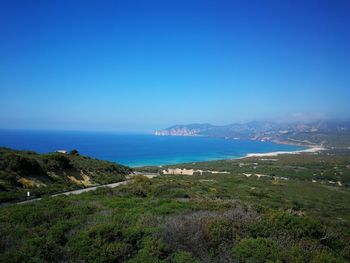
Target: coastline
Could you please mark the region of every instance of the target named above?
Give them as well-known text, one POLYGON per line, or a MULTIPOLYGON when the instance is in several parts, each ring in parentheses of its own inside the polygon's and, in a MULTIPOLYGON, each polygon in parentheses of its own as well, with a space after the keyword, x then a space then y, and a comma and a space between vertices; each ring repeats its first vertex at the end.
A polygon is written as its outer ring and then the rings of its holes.
POLYGON ((197 161, 189 161, 176 163, 160 164, 142 165, 130 166, 133 167, 137 168, 149 166, 165 167, 171 165, 169 166, 174 166, 183 164, 192 163, 210 162, 230 160, 238 160, 247 158, 262 157, 275 157, 279 155, 286 154, 291 154, 312 153, 317 153, 321 151, 327 150, 329 149, 325 147, 320 145, 307 145, 295 144, 283 142, 271 141, 272 142, 278 144, 289 145, 293 145, 307 147, 307 148, 302 150, 288 151, 277 151, 273 152, 257 153, 248 153, 244 156, 238 157, 239 156, 232 158, 233 157, 228 158, 216 159, 217 158, 212 159, 197 161))
POLYGON ((156 165, 158 164, 146 165, 141 165, 131 166, 137 168, 149 166, 163 167, 180 165, 190 163, 212 162, 219 161, 230 160, 234 161, 235 160, 239 160, 247 158, 251 158, 270 157, 275 157, 279 155, 286 154, 292 154, 313 153, 315 154, 321 151, 327 150, 329 149, 322 146, 318 145, 316 146, 310 147, 312 146, 305 146, 310 148, 301 150, 291 151, 280 151, 261 153, 249 153, 245 155, 245 156, 232 158, 214 159, 204 161, 184 162, 156 165))
MULTIPOLYGON (((300 146, 307 148, 302 150, 286 151, 279 151, 260 153, 247 153, 246 155, 242 156, 223 158, 218 158, 220 159, 215 158, 211 159, 198 161, 193 162, 211 162, 215 161, 234 160, 238 160, 247 158, 262 157, 275 157, 279 155, 286 154, 314 153, 315 154, 321 151, 329 150, 322 145, 317 144, 309 141, 301 141, 295 140, 291 141, 285 140, 274 140, 266 141, 251 139, 247 139, 250 141, 254 141, 271 142, 277 144, 283 145, 300 146)), ((192 163, 192 161, 185 161, 185 162, 161 164, 141 165, 131 166, 136 167, 155 166, 160 167, 171 165, 177 165, 181 164, 192 163)), ((203 135, 159 135, 153 134, 154 136, 187 137, 200 137, 203 135)), ((214 137, 202 136, 205 137, 212 138, 214 137)))
POLYGON ((240 159, 252 157, 274 157, 283 154, 291 154, 310 153, 317 153, 321 151, 327 150, 327 148, 317 145, 319 146, 314 146, 312 147, 308 146, 309 148, 303 150, 291 151, 280 151, 264 153, 250 153, 243 157, 237 159, 240 159))
MULTIPOLYGON (((210 147, 205 145, 210 144, 215 137, 197 136, 185 136, 191 138, 197 137, 194 144, 198 149, 198 145, 204 146, 198 150, 192 151, 187 151, 188 145, 192 143, 192 140, 175 140, 153 139, 159 136, 144 134, 140 135, 136 134, 117 134, 75 133, 40 131, 19 131, 15 130, 10 132, 0 130, 0 145, 14 149, 36 151, 40 153, 52 152, 58 149, 72 149, 70 142, 75 140, 74 148, 85 149, 81 152, 85 155, 102 160, 106 160, 133 167, 168 165, 173 165, 194 162, 206 162, 237 159, 257 156, 275 156, 281 154, 292 154, 300 152, 312 152, 320 150, 318 145, 306 145, 306 141, 291 141, 273 140, 267 141, 247 139, 240 139, 243 143, 235 142, 238 140, 216 137, 224 141, 231 141, 230 143, 222 142, 216 146, 215 140, 210 147), (245 141, 271 143, 276 144, 276 146, 253 146, 241 151, 239 147, 245 147, 245 141), (293 145, 303 147, 277 147, 277 143, 281 146, 293 145), (97 141, 90 142, 91 138, 95 138, 99 136, 97 141), (146 149, 147 154, 151 153, 150 156, 141 153, 146 149), (173 155, 172 148, 177 149, 173 155), (134 147, 131 151, 130 144, 134 147), (27 145, 24 149, 21 145, 27 145), (178 153, 180 148, 182 154, 178 153), (133 154, 135 150, 138 154, 133 154), (126 155, 122 154, 124 150, 126 155)), ((175 137, 173 136, 163 136, 166 137, 175 137)))

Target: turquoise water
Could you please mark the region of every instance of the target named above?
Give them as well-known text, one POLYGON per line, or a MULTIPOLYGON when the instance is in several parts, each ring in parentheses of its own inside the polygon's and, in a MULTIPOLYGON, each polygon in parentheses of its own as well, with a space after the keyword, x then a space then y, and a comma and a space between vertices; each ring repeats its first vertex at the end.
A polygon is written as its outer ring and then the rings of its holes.
POLYGON ((0 146, 21 150, 32 150, 41 153, 52 152, 61 149, 68 150, 77 149, 81 154, 100 159, 113 161, 130 166, 159 165, 226 159, 242 157, 249 153, 262 153, 278 151, 293 151, 305 149, 304 147, 278 144, 266 142, 243 140, 227 140, 218 138, 196 137, 155 136, 147 134, 125 134, 86 132, 48 131, 3 130, 0 130, 0 146))

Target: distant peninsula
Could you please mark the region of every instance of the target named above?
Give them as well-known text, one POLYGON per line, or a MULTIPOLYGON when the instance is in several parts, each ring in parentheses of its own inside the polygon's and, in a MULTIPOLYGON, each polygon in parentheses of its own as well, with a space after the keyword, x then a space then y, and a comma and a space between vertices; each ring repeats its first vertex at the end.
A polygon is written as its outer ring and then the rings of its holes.
POLYGON ((267 121, 255 121, 244 123, 235 123, 227 125, 197 124, 175 125, 162 130, 158 130, 154 132, 154 135, 161 136, 201 136, 216 137, 228 139, 240 139, 266 141, 270 141, 280 143, 284 143, 309 146, 322 145, 322 146, 329 145, 341 147, 344 146, 343 139, 338 138, 350 138, 344 135, 350 135, 350 120, 341 121, 331 120, 318 120, 320 121, 306 122, 298 122, 282 123, 267 121), (341 134, 343 136, 337 136, 341 134))

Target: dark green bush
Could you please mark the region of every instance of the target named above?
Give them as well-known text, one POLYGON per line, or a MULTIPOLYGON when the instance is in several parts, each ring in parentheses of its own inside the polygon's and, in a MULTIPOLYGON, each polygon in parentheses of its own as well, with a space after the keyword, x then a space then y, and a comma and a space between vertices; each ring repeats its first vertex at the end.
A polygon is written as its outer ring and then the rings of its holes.
POLYGON ((78 155, 80 155, 78 151, 76 149, 72 149, 74 150, 70 151, 70 155, 80 156, 78 155))
POLYGON ((227 219, 216 219, 216 220, 209 222, 207 226, 208 230, 208 233, 211 244, 215 247, 216 247, 223 243, 232 241, 234 237, 234 233, 233 222, 227 219))
POLYGON ((164 185, 160 185, 162 186, 158 186, 153 190, 153 194, 155 197, 170 198, 189 198, 190 196, 187 190, 180 186, 164 185))
POLYGON ((82 231, 76 234, 68 241, 67 246, 68 248, 74 256, 75 261, 100 262, 120 262, 125 260, 129 258, 135 247, 123 241, 123 235, 121 229, 116 225, 110 223, 106 224, 101 224, 94 226, 87 231, 82 231))
POLYGON ((44 160, 44 163, 46 167, 49 171, 57 171, 61 170, 72 169, 74 168, 71 163, 69 158, 68 157, 64 155, 59 153, 55 153, 55 154, 48 155, 44 160))
POLYGON ((7 170, 12 171, 16 173, 20 176, 41 176, 45 174, 45 173, 38 162, 34 159, 21 156, 15 154, 11 154, 6 156, 6 166, 4 170, 7 170))
POLYGON ((148 237, 142 240, 142 247, 138 252, 136 256, 131 260, 128 262, 132 263, 155 262, 167 262, 165 261, 168 256, 169 252, 168 247, 160 240, 150 237, 148 237))
POLYGON ((139 174, 137 176, 136 174, 133 178, 135 184, 138 184, 143 186, 148 185, 152 184, 151 183, 151 180, 147 177, 143 175, 139 174))
POLYGON ((174 253, 172 257, 170 262, 175 263, 200 263, 200 261, 194 257, 193 256, 190 252, 183 251, 179 251, 175 253, 174 253))
POLYGON ((323 231, 322 226, 319 222, 312 218, 305 216, 300 216, 291 214, 287 212, 273 212, 266 216, 256 225, 252 228, 255 228, 253 232, 257 236, 269 237, 272 236, 278 236, 284 233, 288 233, 291 238, 300 238, 304 237, 319 238, 322 236, 323 231))
POLYGON ((325 251, 318 252, 311 262, 312 263, 345 263, 345 261, 340 258, 335 256, 331 253, 329 251, 323 250, 325 251))
POLYGON ((272 262, 281 261, 281 250, 278 246, 273 240, 265 238, 255 238, 257 239, 250 238, 242 239, 238 244, 233 247, 231 251, 232 257, 240 262, 247 262, 262 263, 271 261, 272 262))

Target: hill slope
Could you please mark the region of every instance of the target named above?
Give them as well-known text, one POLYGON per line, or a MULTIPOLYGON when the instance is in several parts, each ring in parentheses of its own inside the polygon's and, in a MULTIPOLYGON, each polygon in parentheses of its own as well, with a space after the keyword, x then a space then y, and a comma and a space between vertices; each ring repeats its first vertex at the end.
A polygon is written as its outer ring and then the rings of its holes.
POLYGON ((349 152, 342 155, 301 155, 279 156, 277 161, 270 157, 270 161, 248 158, 237 161, 230 160, 181 165, 181 167, 215 171, 222 171, 216 174, 207 172, 194 175, 161 175, 150 180, 140 175, 130 183, 114 188, 104 188, 79 195, 49 197, 32 203, 0 207, 0 262, 50 262, 142 262, 193 263, 206 262, 217 263, 240 262, 310 262, 314 263, 329 262, 350 262, 350 191, 347 185, 327 184, 320 181, 314 182, 307 180, 314 177, 313 172, 331 171, 335 165, 345 173, 343 164, 348 164, 349 152), (274 177, 245 176, 244 172, 274 174, 274 177), (288 176, 289 180, 275 180, 275 177, 288 176))
POLYGON ((70 154, 59 153, 39 154, 29 151, 17 151, 5 148, 0 148, 0 201, 7 201, 23 197, 27 190, 31 191, 33 195, 39 196, 45 193, 48 193, 85 187, 98 184, 102 184, 116 182, 123 180, 127 174, 133 171, 128 167, 107 161, 103 161, 80 155, 75 151, 70 154))

